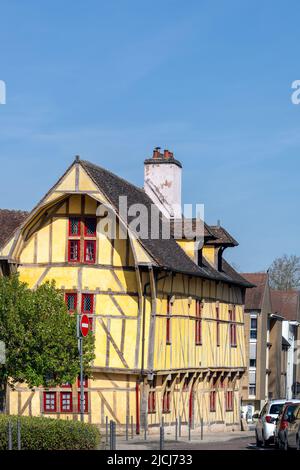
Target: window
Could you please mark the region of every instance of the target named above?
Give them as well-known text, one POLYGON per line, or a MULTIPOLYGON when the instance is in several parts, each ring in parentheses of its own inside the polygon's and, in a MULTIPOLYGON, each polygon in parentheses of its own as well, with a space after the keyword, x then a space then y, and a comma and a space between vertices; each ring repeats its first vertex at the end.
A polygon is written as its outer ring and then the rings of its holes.
POLYGON ((96 229, 97 221, 95 217, 88 217, 82 219, 78 217, 69 217, 69 229, 68 252, 68 260, 71 262, 82 262, 92 264, 96 262, 96 229))
POLYGON ((44 400, 44 412, 55 412, 57 411, 56 396, 56 392, 44 392, 43 396, 44 400))
POLYGON ((82 313, 88 314, 88 313, 92 314, 93 312, 93 294, 82 294, 82 313))
POLYGON ((229 321, 231 322, 230 325, 230 343, 231 347, 235 347, 237 346, 236 337, 236 325, 235 320, 236 322, 236 316, 235 307, 234 305, 233 309, 229 309, 229 321))
POLYGON ((169 413, 170 411, 170 400, 171 392, 167 390, 166 390, 163 395, 163 413, 169 413))
POLYGON ((85 218, 85 222, 84 227, 85 227, 84 232, 85 237, 95 237, 96 235, 96 218, 88 217, 90 218, 85 218))
POLYGON ((228 390, 227 392, 226 390, 226 411, 233 411, 234 403, 234 392, 232 390, 228 390))
POLYGON ((69 313, 74 313, 74 312, 77 308, 77 293, 66 293, 65 296, 65 301, 69 313))
MULTIPOLYGON (((83 383, 83 387, 86 388, 88 387, 88 377, 86 376, 84 376, 83 383)), ((80 386, 80 376, 78 376, 77 381, 77 385, 79 389, 80 386)))
POLYGON ((212 390, 210 393, 210 412, 212 412, 216 411, 216 391, 212 390))
POLYGON ((60 387, 65 388, 71 388, 71 383, 67 382, 64 383, 60 385, 62 386, 60 387))
POLYGON ((148 412, 151 413, 155 413, 156 411, 156 397, 154 389, 149 391, 148 400, 148 412))
POLYGON ((75 240, 71 239, 73 240, 69 240, 68 251, 69 259, 67 259, 71 262, 79 262, 80 260, 80 240, 75 240))
POLYGON ((257 318, 250 318, 250 339, 257 339, 257 318))
POLYGON ((80 219, 78 218, 70 218, 69 221, 69 236, 80 236, 80 219))
MULTIPOLYGON (((88 392, 84 392, 84 413, 87 413, 88 411, 88 392)), ((81 409, 80 406, 80 392, 78 392, 78 411, 79 413, 81 409)))
POLYGON ((201 345, 202 343, 202 305, 200 301, 197 298, 195 306, 196 311, 195 312, 196 316, 195 325, 195 344, 197 345, 201 345))
POLYGON ((96 251, 96 240, 85 240, 84 243, 84 261, 87 263, 95 263, 96 251))
POLYGON ((72 399, 72 392, 61 392, 60 395, 60 411, 63 412, 72 412, 73 408, 72 399))
POLYGON ((249 362, 249 366, 252 367, 256 367, 256 359, 252 359, 250 358, 249 362))
POLYGON ((171 320, 172 308, 171 297, 168 297, 167 302, 167 308, 166 327, 166 344, 171 344, 171 320))
POLYGON ((216 309, 216 339, 217 347, 221 346, 220 345, 220 314, 219 307, 217 304, 216 309))

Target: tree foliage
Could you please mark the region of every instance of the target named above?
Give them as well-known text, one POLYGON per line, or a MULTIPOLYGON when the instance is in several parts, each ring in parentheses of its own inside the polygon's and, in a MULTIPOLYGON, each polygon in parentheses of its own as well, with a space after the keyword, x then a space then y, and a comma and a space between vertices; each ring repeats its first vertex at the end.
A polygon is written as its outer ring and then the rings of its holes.
MULTIPOLYGON (((16 382, 25 382, 31 387, 38 386, 51 387, 67 382, 74 382, 79 372, 79 358, 76 328, 76 315, 68 315, 63 296, 55 287, 55 283, 44 283, 35 290, 30 290, 26 284, 19 281, 18 275, 0 278, 0 340, 4 341, 6 346, 6 364, 0 367, 0 383, 3 389, 7 382, 13 387, 16 382)), ((85 372, 89 373, 89 365, 94 356, 94 336, 90 333, 84 343, 84 362, 85 372)))
POLYGON ((288 256, 286 254, 281 257, 275 259, 272 264, 269 270, 270 285, 274 289, 283 290, 285 291, 291 289, 300 289, 300 258, 295 255, 288 256))

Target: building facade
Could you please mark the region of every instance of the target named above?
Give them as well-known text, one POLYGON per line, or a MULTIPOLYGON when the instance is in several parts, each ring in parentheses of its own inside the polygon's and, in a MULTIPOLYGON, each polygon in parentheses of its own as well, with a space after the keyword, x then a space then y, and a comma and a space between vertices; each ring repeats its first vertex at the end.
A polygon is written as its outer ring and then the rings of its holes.
MULTIPOLYGON (((179 240, 174 240, 174 230, 181 222, 176 205, 181 198, 181 165, 170 152, 155 149, 153 157, 145 161, 145 189, 141 189, 97 165, 76 158, 65 173, 38 204, 2 241, 0 259, 2 276, 17 271, 21 279, 33 289, 45 281, 54 279, 64 296, 70 314, 87 313, 95 338, 95 358, 92 365, 92 377, 85 379, 85 420, 105 426, 106 415, 122 427, 131 416, 138 433, 141 426, 153 427, 159 425, 163 416, 166 424, 172 424, 178 418, 197 427, 202 419, 205 426, 222 429, 240 427, 241 381, 247 367, 244 336, 244 305, 245 289, 252 285, 236 272, 223 258, 223 251, 237 242, 220 226, 210 227, 204 224, 204 244, 200 247, 197 240, 183 235, 179 240), (138 203, 151 210, 154 202, 159 209, 160 229, 158 239, 152 239, 148 224, 146 238, 133 229, 134 218, 120 210, 120 196, 131 207, 138 203), (168 239, 163 237, 161 228, 168 218, 172 218, 171 235, 168 239), (116 221, 107 231, 107 213, 116 221)), ((79 382, 45 390, 38 388, 31 390, 21 383, 7 393, 7 412, 13 414, 55 416, 67 419, 78 419, 79 405, 79 382)))
POLYGON ((244 273, 243 277, 257 286, 251 289, 247 289, 245 304, 245 337, 246 353, 248 369, 243 378, 242 391, 242 407, 244 415, 248 414, 249 420, 255 411, 260 410, 267 399, 292 398, 297 394, 292 392, 299 378, 299 366, 296 362, 295 353, 299 332, 299 291, 279 291, 270 289, 268 273, 244 273))

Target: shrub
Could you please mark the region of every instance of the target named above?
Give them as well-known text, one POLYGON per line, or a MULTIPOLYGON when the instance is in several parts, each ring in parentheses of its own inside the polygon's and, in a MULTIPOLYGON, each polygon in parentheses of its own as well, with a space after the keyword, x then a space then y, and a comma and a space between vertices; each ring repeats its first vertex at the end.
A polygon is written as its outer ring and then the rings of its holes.
POLYGON ((21 442, 22 450, 90 450, 94 449, 98 446, 100 439, 100 434, 98 429, 95 425, 73 421, 64 420, 40 417, 21 417, 4 415, 0 416, 0 450, 6 450, 8 447, 8 422, 11 421, 12 425, 13 449, 17 449, 17 420, 20 419, 21 433, 21 442))

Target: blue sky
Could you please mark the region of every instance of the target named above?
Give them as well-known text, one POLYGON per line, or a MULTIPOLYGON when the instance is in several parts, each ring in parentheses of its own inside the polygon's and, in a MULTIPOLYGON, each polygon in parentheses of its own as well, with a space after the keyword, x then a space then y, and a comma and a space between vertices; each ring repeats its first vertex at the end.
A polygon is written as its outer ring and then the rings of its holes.
POLYGON ((299 184, 300 158, 300 107, 291 103, 291 83, 300 77, 299 44, 300 36, 299 23, 300 5, 298 1, 197 0, 185 2, 174 0, 143 2, 134 0, 88 1, 26 1, 2 0, 0 7, 0 79, 7 83, 7 105, 0 105, 0 165, 1 171, 0 208, 30 209, 56 180, 77 154, 108 168, 140 186, 143 180, 143 159, 150 155, 154 146, 171 149, 184 165, 183 188, 184 203, 204 203, 207 223, 216 223, 217 219, 239 240, 241 246, 228 252, 227 257, 244 271, 266 270, 274 258, 284 253, 300 255, 299 184))

